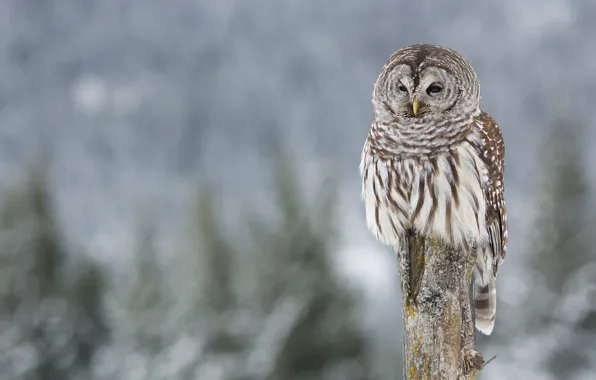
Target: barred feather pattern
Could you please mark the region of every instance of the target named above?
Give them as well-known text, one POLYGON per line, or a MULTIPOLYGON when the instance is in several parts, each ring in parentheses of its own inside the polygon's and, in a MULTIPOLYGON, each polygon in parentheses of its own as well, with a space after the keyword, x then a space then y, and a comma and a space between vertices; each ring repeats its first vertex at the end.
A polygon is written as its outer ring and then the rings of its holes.
POLYGON ((494 120, 486 113, 476 109, 457 118, 441 122, 421 123, 407 127, 411 134, 405 135, 404 130, 377 120, 372 124, 362 152, 360 171, 362 179, 362 195, 365 205, 367 226, 379 241, 398 250, 402 239, 408 231, 412 230, 423 236, 439 237, 454 247, 477 255, 477 264, 475 272, 475 299, 476 327, 485 334, 490 334, 493 330, 496 311, 496 281, 498 265, 504 260, 507 247, 507 220, 504 196, 504 144, 500 129, 494 120))

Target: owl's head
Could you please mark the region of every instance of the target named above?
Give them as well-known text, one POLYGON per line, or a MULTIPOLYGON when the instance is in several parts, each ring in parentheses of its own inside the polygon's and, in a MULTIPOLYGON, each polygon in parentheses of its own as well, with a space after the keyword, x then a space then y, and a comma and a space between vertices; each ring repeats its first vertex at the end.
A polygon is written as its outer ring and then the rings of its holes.
POLYGON ((376 116, 381 122, 402 124, 406 125, 413 123, 418 124, 432 121, 471 116, 479 110, 480 88, 476 74, 469 62, 454 50, 440 46, 424 44, 416 44, 404 47, 395 52, 385 64, 377 80, 373 94, 373 102, 376 116))

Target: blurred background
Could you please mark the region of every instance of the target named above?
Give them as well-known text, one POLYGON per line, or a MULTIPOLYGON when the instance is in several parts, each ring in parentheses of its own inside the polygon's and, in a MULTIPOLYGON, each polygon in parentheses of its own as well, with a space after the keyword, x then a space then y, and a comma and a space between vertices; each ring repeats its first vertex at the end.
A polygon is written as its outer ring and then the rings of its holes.
POLYGON ((369 0, 0 0, 0 379, 361 380, 402 378, 400 290, 395 254, 375 241, 366 229, 358 169, 360 153, 372 119, 371 92, 384 61, 402 45, 419 42, 447 45, 461 52, 475 66, 482 85, 482 106, 501 124, 506 142, 506 180, 511 248, 499 274, 499 304, 494 334, 477 338, 485 359, 498 355, 479 376, 483 379, 594 379, 596 371, 596 240, 595 228, 596 122, 596 3, 590 0, 415 1, 369 0))

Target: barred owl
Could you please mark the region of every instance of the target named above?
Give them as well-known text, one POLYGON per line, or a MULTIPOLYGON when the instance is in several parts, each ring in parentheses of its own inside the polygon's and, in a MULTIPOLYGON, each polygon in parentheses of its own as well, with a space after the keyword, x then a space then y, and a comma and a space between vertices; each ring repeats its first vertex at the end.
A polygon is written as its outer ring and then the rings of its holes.
POLYGON ((507 220, 504 193, 504 141, 499 127, 493 119, 480 109, 480 88, 476 73, 468 61, 452 49, 428 44, 415 44, 398 49, 385 64, 374 87, 373 96, 374 118, 362 152, 360 167, 362 190, 368 228, 380 242, 399 250, 401 240, 411 231, 423 236, 437 237, 458 250, 476 255, 476 267, 474 272, 475 324, 477 329, 488 336, 493 330, 496 311, 496 285, 497 269, 505 257, 507 246, 507 220))

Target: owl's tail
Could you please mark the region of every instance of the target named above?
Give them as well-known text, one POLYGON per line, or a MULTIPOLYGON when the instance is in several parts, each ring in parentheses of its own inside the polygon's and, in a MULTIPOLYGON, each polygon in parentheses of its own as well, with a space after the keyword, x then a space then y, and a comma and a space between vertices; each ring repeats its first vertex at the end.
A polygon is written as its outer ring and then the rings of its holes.
POLYGON ((486 335, 490 335, 492 332, 494 327, 496 312, 496 279, 491 276, 490 280, 484 285, 475 284, 474 298, 475 308, 475 327, 481 332, 486 335))
POLYGON ((496 271, 494 271, 493 254, 487 249, 478 250, 477 263, 474 273, 474 294, 475 316, 475 326, 480 332, 486 335, 490 335, 493 330, 495 321, 497 296, 496 291, 496 271))

